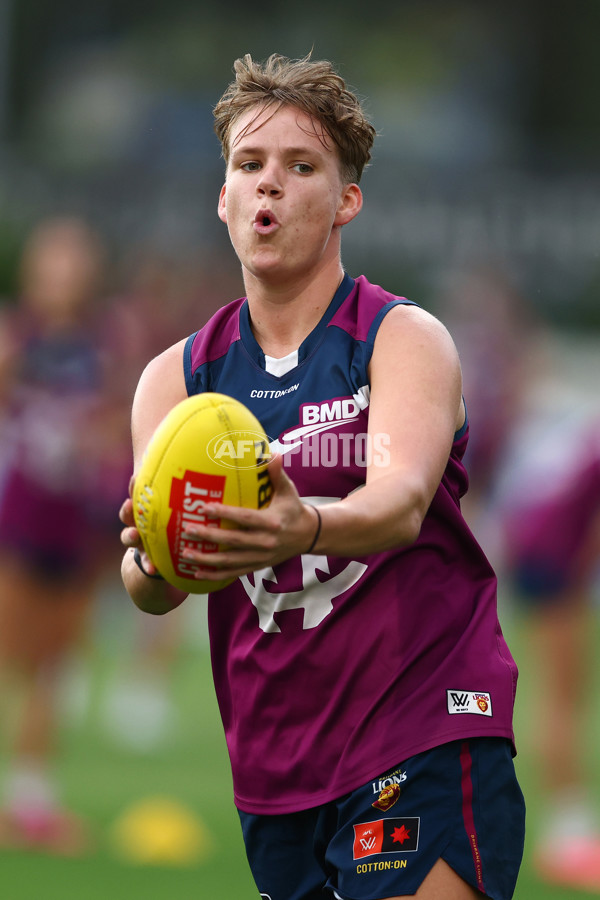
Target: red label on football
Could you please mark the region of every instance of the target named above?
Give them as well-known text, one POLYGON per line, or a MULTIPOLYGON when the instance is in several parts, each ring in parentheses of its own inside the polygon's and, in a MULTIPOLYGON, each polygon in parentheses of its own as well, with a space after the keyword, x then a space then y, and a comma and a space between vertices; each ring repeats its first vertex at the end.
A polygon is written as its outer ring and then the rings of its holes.
POLYGON ((167 528, 168 543, 172 562, 176 575, 186 578, 193 577, 194 568, 183 555, 183 551, 189 547, 209 553, 217 550, 218 545, 211 542, 190 541, 181 536, 187 524, 199 524, 220 527, 220 519, 209 519, 203 509, 203 503, 222 503, 226 479, 225 475, 214 475, 187 470, 182 478, 172 478, 169 504, 171 511, 167 528))

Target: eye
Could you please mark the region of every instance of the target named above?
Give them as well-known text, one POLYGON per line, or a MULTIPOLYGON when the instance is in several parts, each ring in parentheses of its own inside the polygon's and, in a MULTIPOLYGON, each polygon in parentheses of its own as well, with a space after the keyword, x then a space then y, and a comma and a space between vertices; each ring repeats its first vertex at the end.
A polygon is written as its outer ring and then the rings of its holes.
POLYGON ((258 171, 260 168, 260 164, 255 161, 249 161, 241 164, 240 168, 245 171, 252 172, 258 171))
POLYGON ((306 175, 310 174, 314 171, 312 165, 305 163, 295 163, 292 168, 296 170, 300 175, 306 175))

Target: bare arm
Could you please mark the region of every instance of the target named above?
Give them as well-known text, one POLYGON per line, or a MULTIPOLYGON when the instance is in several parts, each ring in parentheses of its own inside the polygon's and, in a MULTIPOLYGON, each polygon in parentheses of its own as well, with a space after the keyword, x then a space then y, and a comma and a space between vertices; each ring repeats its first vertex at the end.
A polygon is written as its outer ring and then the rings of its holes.
POLYGON ((371 396, 369 415, 369 433, 374 446, 388 447, 389 457, 386 465, 377 465, 374 458, 368 470, 366 485, 363 490, 339 502, 323 508, 323 528, 318 547, 320 552, 347 555, 372 552, 412 543, 418 536, 424 518, 445 470, 455 433, 463 424, 465 415, 462 400, 462 380, 457 351, 445 327, 431 315, 415 307, 398 307, 387 314, 377 335, 370 368, 371 396))
MULTIPOLYGON (((371 390, 369 429, 371 440, 387 447, 386 464, 378 466, 374 458, 368 470, 365 488, 341 500, 320 507, 322 527, 314 553, 344 556, 362 555, 412 543, 417 538, 425 516, 445 470, 455 433, 464 421, 461 372, 457 351, 446 329, 438 320, 419 308, 402 306, 392 309, 383 320, 376 339, 370 368, 371 390)), ((216 578, 238 575, 277 563, 309 548, 316 524, 315 512, 301 502, 279 459, 273 464, 274 498, 269 508, 258 512, 227 507, 210 507, 211 515, 222 515, 239 523, 240 531, 218 531, 199 525, 189 534, 227 544, 225 550, 211 555, 210 564, 218 569, 201 568, 197 577, 216 578)), ((201 567, 210 560, 197 551, 190 556, 201 567)))
MULTIPOLYGON (((132 433, 134 464, 134 478, 138 470, 146 447, 156 428, 171 409, 187 396, 184 379, 182 360, 184 342, 180 342, 150 362, 141 376, 134 398, 132 412, 132 433)), ((124 525, 121 535, 121 541, 126 548, 121 569, 124 585, 137 606, 144 611, 155 614, 162 614, 177 606, 187 596, 160 580, 146 577, 134 561, 135 548, 140 551, 144 568, 151 575, 157 571, 143 550, 141 539, 134 522, 132 500, 127 498, 120 509, 120 518, 124 525)))

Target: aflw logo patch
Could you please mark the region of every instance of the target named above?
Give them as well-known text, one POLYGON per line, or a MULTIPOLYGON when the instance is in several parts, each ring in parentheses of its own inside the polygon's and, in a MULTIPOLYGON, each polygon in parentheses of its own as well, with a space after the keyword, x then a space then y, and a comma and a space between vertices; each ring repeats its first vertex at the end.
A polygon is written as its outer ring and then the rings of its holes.
POLYGON ((413 852, 417 850, 420 822, 419 816, 409 818, 397 818, 381 819, 353 826, 354 834, 353 859, 357 859, 376 854, 413 852))
POLYGON ((492 717, 492 706, 491 695, 487 692, 472 692, 456 690, 447 690, 447 708, 449 714, 460 714, 467 713, 487 716, 492 717))

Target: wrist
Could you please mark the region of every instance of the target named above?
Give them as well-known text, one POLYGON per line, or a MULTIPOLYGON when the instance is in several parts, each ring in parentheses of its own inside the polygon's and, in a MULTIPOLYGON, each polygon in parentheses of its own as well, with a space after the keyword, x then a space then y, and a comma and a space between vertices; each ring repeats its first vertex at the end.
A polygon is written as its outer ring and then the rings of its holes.
POLYGON ((143 565, 141 554, 138 548, 135 547, 133 557, 135 563, 140 570, 146 577, 151 579, 164 581, 163 576, 159 573, 151 574, 147 572, 143 565))
POLYGON ((321 514, 317 507, 310 504, 306 504, 315 511, 317 518, 316 530, 309 548, 304 554, 309 554, 313 553, 320 536, 322 524, 322 519, 321 514))

